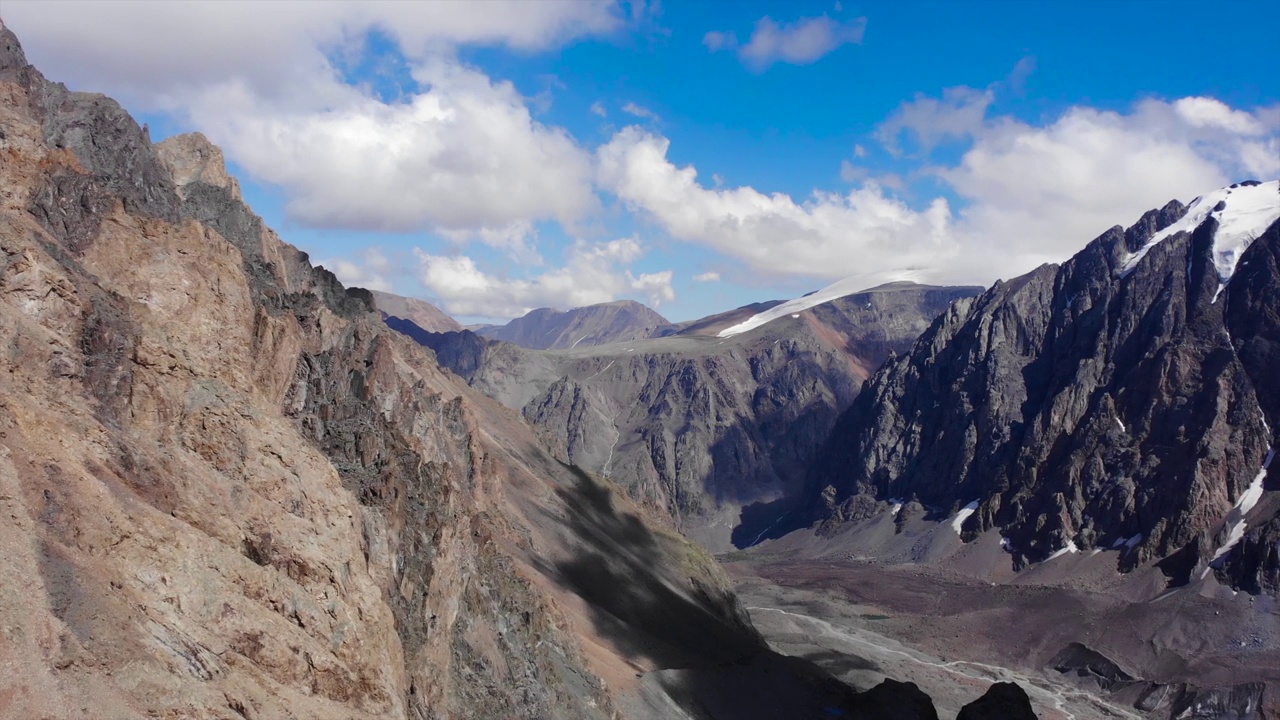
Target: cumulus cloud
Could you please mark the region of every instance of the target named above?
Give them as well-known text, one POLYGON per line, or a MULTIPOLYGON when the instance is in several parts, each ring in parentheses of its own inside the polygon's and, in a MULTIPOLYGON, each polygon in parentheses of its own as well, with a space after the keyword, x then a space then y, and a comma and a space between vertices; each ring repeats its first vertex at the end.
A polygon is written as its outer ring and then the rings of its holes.
POLYGON ((607 110, 601 102, 597 101, 590 106, 590 111, 591 113, 600 117, 607 117, 607 110))
POLYGON ((537 220, 552 219, 570 223, 594 206, 589 155, 565 131, 536 122, 513 85, 495 82, 478 71, 447 62, 430 62, 415 72, 431 88, 405 103, 389 104, 362 95, 331 109, 297 113, 263 110, 253 95, 232 87, 209 93, 195 102, 193 112, 205 131, 253 176, 285 190, 289 215, 308 225, 398 231, 425 229, 510 237, 537 220))
POLYGON ((940 100, 894 116, 926 145, 942 138, 968 136, 972 143, 956 165, 928 168, 960 202, 955 206, 942 196, 909 205, 889 189, 888 178, 871 178, 846 160, 841 172, 862 184, 847 194, 817 192, 799 201, 783 193, 764 194, 751 187, 704 187, 694 166, 678 167, 667 158, 669 140, 636 127, 625 128, 598 150, 599 183, 677 238, 706 245, 742 260, 762 276, 804 275, 827 279, 859 275, 873 283, 899 279, 938 282, 985 282, 1022 273, 1042 263, 1063 260, 1112 225, 1134 221, 1143 212, 1175 198, 1186 200, 1250 174, 1265 178, 1280 170, 1274 150, 1280 142, 1280 118, 1267 111, 1247 112, 1203 97, 1171 102, 1145 100, 1124 113, 1075 107, 1045 125, 1031 125, 1008 117, 986 118, 987 91, 952 92, 940 100))
POLYGON ((699 184, 694 167, 678 168, 666 158, 670 141, 636 127, 625 128, 598 152, 600 183, 632 207, 654 217, 672 236, 703 243, 773 275, 788 274, 845 276, 865 265, 897 267, 904 277, 936 260, 948 235, 949 210, 945 200, 936 200, 926 212, 916 213, 900 201, 887 196, 877 185, 869 184, 846 195, 819 193, 800 203, 784 194, 765 195, 752 188, 708 189, 699 184), (918 238, 914 244, 904 247, 899 239, 905 236, 918 238))
POLYGON ((692 279, 697 282, 718 282, 721 278, 719 272, 709 271, 700 274, 694 275, 692 279))
POLYGON ((230 78, 242 78, 263 95, 276 95, 305 76, 324 75, 333 69, 326 56, 360 43, 371 29, 387 33, 412 58, 422 58, 448 45, 467 44, 503 45, 524 50, 547 48, 576 37, 613 32, 626 22, 626 10, 613 0, 488 0, 483 3, 455 0, 412 3, 389 0, 328 0, 322 3, 282 0, 265 3, 242 0, 195 0, 178 3, 159 3, 146 0, 61 0, 55 13, 41 0, 6 0, 5 20, 22 38, 30 59, 51 76, 89 88, 143 100, 155 100, 200 85, 216 84, 230 78))
POLYGON ((624 267, 640 257, 644 250, 637 241, 629 238, 594 244, 578 242, 569 249, 564 267, 553 269, 528 279, 504 278, 485 273, 469 256, 442 256, 416 250, 420 282, 434 295, 439 298, 444 309, 453 315, 499 319, 518 317, 537 307, 575 307, 611 301, 626 295, 639 296, 655 307, 675 299, 671 270, 635 275, 624 267))
POLYGON ((626 22, 624 8, 604 0, 456 2, 441 0, 429 3, 331 1, 317 4, 296 2, 62 3, 54 14, 43 4, 18 0, 6 4, 6 21, 21 34, 32 59, 54 77, 122 96, 137 106, 174 112, 226 149, 229 158, 257 179, 282 188, 290 217, 306 225, 375 230, 428 230, 447 233, 454 239, 512 237, 542 219, 572 223, 594 207, 589 154, 561 129, 533 120, 526 99, 509 83, 496 81, 458 62, 450 49, 460 43, 499 44, 521 49, 545 48, 573 37, 610 32, 626 22), (341 57, 360 53, 370 32, 381 32, 397 44, 417 86, 396 102, 385 102, 342 78, 341 57))
POLYGON ((843 23, 823 16, 802 18, 792 23, 781 24, 766 16, 757 21, 751 36, 745 44, 739 45, 736 35, 731 32, 711 31, 704 36, 703 43, 712 52, 735 49, 740 60, 751 69, 760 72, 779 62, 797 65, 811 64, 844 44, 862 42, 866 26, 866 17, 843 23))

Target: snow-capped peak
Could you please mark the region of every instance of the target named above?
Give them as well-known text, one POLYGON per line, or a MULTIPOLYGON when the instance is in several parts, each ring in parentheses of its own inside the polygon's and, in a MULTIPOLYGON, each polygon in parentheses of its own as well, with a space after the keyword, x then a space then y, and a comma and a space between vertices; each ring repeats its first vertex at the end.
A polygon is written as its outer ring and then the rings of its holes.
POLYGON ((1263 183, 1240 184, 1218 190, 1196 199, 1181 219, 1157 233, 1141 248, 1126 258, 1119 271, 1121 276, 1128 276, 1152 247, 1177 233, 1193 231, 1210 217, 1217 219, 1218 228, 1214 238, 1213 260, 1221 283, 1226 284, 1232 275, 1239 259, 1250 244, 1280 217, 1280 180, 1263 183))
POLYGON ((753 316, 742 322, 727 328, 718 333, 718 337, 725 338, 740 334, 754 329, 774 320, 799 313, 803 311, 833 300, 855 294, 867 289, 866 284, 867 278, 864 274, 841 280, 802 297, 790 300, 753 316))

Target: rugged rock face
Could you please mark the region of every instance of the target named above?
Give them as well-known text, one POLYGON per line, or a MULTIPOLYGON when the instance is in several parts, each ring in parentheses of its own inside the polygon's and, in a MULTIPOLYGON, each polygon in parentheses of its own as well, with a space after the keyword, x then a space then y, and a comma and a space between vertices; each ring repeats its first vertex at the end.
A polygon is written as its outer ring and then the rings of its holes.
POLYGON ((1038 720, 1029 698, 1025 691, 1015 683, 1001 682, 991 685, 983 696, 962 708, 956 720, 1038 720))
POLYGON ((417 326, 430 332, 450 332, 463 330, 458 322, 435 306, 425 301, 414 298, 408 298, 380 291, 371 291, 376 309, 382 313, 385 318, 394 317, 408 320, 417 326))
MULTIPOLYGON (((1075 681, 1090 692, 1109 695, 1118 702, 1129 705, 1141 711, 1176 720, 1202 719, 1207 720, 1260 720, 1274 715, 1264 714, 1265 682, 1254 682, 1218 687, 1200 687, 1184 683, 1160 683, 1133 677, 1108 658, 1080 643, 1072 643, 1051 660, 1050 667, 1075 681)), ((1015 684, 1016 692, 1023 692, 1015 684)))
POLYGON ((26 63, 16 39, 0 25, 0 606, 0 717, 174 717, 243 718, 668 717, 640 699, 638 675, 661 668, 739 668, 769 656, 711 558, 583 471, 552 459, 518 416, 439 368, 432 354, 382 325, 367 291, 348 289, 282 241, 242 204, 213 147, 192 135, 157 146, 115 102, 50 83, 26 63))
POLYGON ((1162 568, 1178 582, 1202 576, 1209 567, 1232 586, 1256 592, 1277 587, 1277 506, 1262 494, 1277 487, 1274 468, 1267 472, 1280 413, 1280 223, 1256 228, 1257 237, 1240 255, 1227 251, 1240 236, 1238 207, 1258 205, 1263 218, 1280 204, 1277 183, 1252 183, 1223 190, 1212 210, 1197 203, 1190 220, 1149 241, 1189 212, 1177 201, 1145 215, 1130 229, 1111 228, 1063 266, 1047 265, 954 306, 933 323, 909 353, 882 367, 837 425, 812 474, 813 517, 833 531, 848 515, 860 497, 918 499, 938 518, 955 517, 965 540, 998 527, 1017 566, 1045 559, 1054 553, 1117 548, 1121 570, 1162 558, 1162 568))
POLYGON ((642 340, 659 335, 672 327, 664 317, 641 303, 623 300, 560 311, 550 308, 538 308, 501 326, 485 326, 476 330, 477 334, 490 338, 507 341, 522 347, 534 349, 563 349, 604 345, 609 343, 642 340))
POLYGON ((906 351, 932 318, 956 299, 976 294, 978 289, 891 285, 842 298, 729 339, 703 335, 683 335, 554 353, 540 353, 481 339, 469 333, 434 335, 391 323, 434 349, 442 364, 464 377, 474 387, 522 413, 560 458, 611 478, 638 500, 675 518, 685 532, 715 551, 750 544, 761 537, 782 512, 776 502, 800 491, 807 466, 840 411, 851 402, 861 382, 890 354, 906 351), (742 508, 755 505, 744 517, 742 508))

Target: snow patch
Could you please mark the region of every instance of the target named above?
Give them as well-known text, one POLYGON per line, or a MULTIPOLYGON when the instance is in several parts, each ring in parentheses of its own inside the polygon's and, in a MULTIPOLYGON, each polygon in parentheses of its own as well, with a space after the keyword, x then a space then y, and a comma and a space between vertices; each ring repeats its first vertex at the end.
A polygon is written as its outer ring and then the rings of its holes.
POLYGON ((1254 185, 1220 189, 1196 199, 1181 219, 1153 236, 1143 247, 1128 256, 1118 270, 1121 277, 1128 276, 1151 248, 1175 234, 1193 231, 1210 217, 1214 217, 1219 225, 1214 238, 1213 259, 1221 284, 1227 284, 1241 256, 1250 244, 1280 217, 1280 180, 1254 185))
MULTIPOLYGON (((1269 467, 1275 455, 1274 448, 1269 448, 1261 469, 1237 501, 1228 516, 1229 525, 1226 539, 1208 563, 1211 567, 1235 547, 1243 537, 1248 525, 1245 517, 1257 504, 1263 493, 1263 483, 1269 467)), ((1207 575, 1209 568, 1207 568, 1202 576, 1207 575)))
POLYGON ((1052 553, 1045 561, 1049 561, 1067 554, 1074 554, 1079 552, 1079 548, 1073 541, 1069 541, 1066 546, 1052 553))
POLYGON ((1118 426, 1121 432, 1127 432, 1126 426, 1124 424, 1117 416, 1115 420, 1116 425, 1118 426))
POLYGON ((793 319, 796 319, 800 317, 801 316, 797 313, 795 313, 791 315, 792 320, 793 319))
POLYGON ((828 286, 803 297, 790 300, 749 318, 741 323, 731 326, 718 333, 718 337, 726 338, 752 330, 774 320, 790 315, 797 315, 803 311, 821 304, 865 290, 866 276, 857 276, 838 281, 828 286))
POLYGON ((962 526, 969 516, 970 516, 979 508, 979 500, 974 500, 962 508, 951 521, 950 525, 958 536, 961 532, 962 526))

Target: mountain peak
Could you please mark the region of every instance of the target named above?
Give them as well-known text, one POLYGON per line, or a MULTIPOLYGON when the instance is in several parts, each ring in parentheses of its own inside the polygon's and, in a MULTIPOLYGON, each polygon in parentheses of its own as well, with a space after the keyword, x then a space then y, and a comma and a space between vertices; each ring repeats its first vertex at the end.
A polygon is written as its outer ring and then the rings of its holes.
POLYGON ((538 308, 501 326, 495 326, 477 330, 478 334, 534 349, 564 349, 600 345, 616 342, 646 339, 654 336, 670 325, 669 321, 651 308, 633 300, 617 300, 562 311, 551 308, 538 308))
POLYGON ((187 185, 199 182, 227 189, 236 200, 242 199, 238 181, 227 173, 223 152, 200 132, 191 132, 170 137, 156 145, 159 156, 169 169, 180 194, 187 185))
POLYGON ((1140 248, 1129 255, 1120 266, 1119 273, 1121 277, 1128 276, 1152 248, 1166 239, 1180 233, 1193 231, 1212 217, 1218 224, 1214 237, 1213 259, 1221 284, 1229 281, 1241 256, 1251 243, 1280 217, 1280 179, 1268 182, 1246 181, 1225 187, 1195 199, 1187 208, 1181 219, 1156 233, 1140 248))
POLYGON ((21 45, 15 34, 0 19, 0 73, 6 73, 10 71, 18 71, 27 67, 28 63, 21 45))

